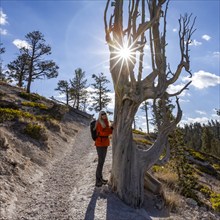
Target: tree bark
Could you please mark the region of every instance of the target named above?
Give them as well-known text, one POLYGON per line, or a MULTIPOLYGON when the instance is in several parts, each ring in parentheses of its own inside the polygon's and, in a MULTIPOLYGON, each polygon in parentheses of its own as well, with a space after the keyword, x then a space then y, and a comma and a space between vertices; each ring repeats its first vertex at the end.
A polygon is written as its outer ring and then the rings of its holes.
POLYGON ((163 114, 157 136, 157 138, 153 144, 147 151, 140 148, 133 142, 132 129, 132 123, 139 106, 144 100, 153 99, 155 104, 158 99, 163 100, 164 105, 167 98, 175 96, 179 94, 188 87, 189 83, 181 90, 175 94, 168 94, 167 90, 168 86, 176 82, 183 68, 190 73, 189 66, 188 45, 192 34, 194 22, 191 28, 188 27, 190 18, 180 19, 180 30, 182 26, 184 31, 180 32, 181 44, 186 38, 186 46, 181 47, 181 56, 180 63, 175 73, 167 71, 167 64, 165 52, 166 42, 165 38, 166 28, 166 13, 168 6, 167 2, 164 18, 164 31, 162 37, 160 34, 160 21, 162 10, 162 6, 167 0, 156 1, 158 0, 147 1, 149 10, 150 20, 145 21, 145 9, 144 2, 137 0, 129 1, 128 10, 128 24, 127 28, 123 29, 123 18, 127 18, 123 14, 123 1, 119 0, 115 0, 112 14, 107 23, 107 12, 110 11, 109 5, 111 0, 107 0, 104 16, 104 21, 106 36, 106 40, 108 44, 110 53, 110 70, 114 86, 115 94, 114 127, 112 142, 113 157, 111 179, 112 188, 124 202, 133 207, 138 208, 142 206, 144 199, 144 182, 148 185, 148 189, 156 193, 161 193, 161 184, 149 175, 145 176, 145 174, 159 159, 164 149, 167 149, 167 154, 162 161, 166 161, 169 155, 169 151, 167 137, 181 119, 182 113, 177 98, 177 117, 172 121, 167 117, 166 106, 162 107, 163 114), (147 74, 146 78, 142 78, 143 64, 143 49, 147 42, 144 36, 145 31, 150 31, 150 49, 152 65, 152 72, 147 74), (126 40, 132 53, 129 59, 125 59, 117 56, 120 49, 125 47, 126 40), (137 62, 137 55, 140 51, 138 74, 134 73, 137 62), (139 21, 139 3, 142 2, 142 11, 141 22, 137 25, 139 21), (170 78, 169 74, 173 75, 170 78))
POLYGON ((138 106, 137 104, 133 103, 129 100, 126 100, 123 105, 118 110, 114 115, 117 116, 116 121, 116 127, 113 133, 113 158, 111 178, 111 182, 113 190, 117 191, 119 197, 129 205, 133 207, 139 207, 143 204, 144 176, 144 167, 140 168, 137 156, 136 147, 133 142, 132 129, 132 125, 134 114, 136 113, 138 106))
POLYGON ((28 79, 28 80, 26 92, 29 93, 30 93, 31 82, 32 80, 30 76, 28 79))

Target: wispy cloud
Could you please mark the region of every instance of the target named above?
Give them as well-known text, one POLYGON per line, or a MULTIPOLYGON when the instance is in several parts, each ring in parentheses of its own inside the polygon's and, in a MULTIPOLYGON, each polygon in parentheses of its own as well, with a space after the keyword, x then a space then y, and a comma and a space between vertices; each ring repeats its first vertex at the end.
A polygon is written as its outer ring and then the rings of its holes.
POLYGON ((7 15, 2 11, 4 10, 0 9, 0 25, 6 25, 8 23, 7 20, 7 15))
POLYGON ((206 35, 201 36, 203 37, 201 38, 205 40, 208 41, 212 38, 210 36, 205 34, 206 35))
POLYGON ((184 126, 186 124, 192 124, 190 123, 195 124, 193 123, 207 124, 210 119, 206 117, 202 117, 190 118, 189 116, 189 118, 182 120, 181 119, 180 126, 184 126))
POLYGON ((199 71, 194 73, 192 77, 192 78, 187 77, 183 78, 183 81, 188 81, 192 80, 192 83, 190 84, 199 89, 202 89, 215 86, 219 84, 220 84, 220 77, 214 74, 201 70, 199 71))
POLYGON ((213 57, 216 58, 220 58, 220 52, 218 51, 216 51, 212 53, 213 57))
POLYGON ((200 42, 194 39, 195 40, 191 40, 193 41, 188 45, 193 46, 198 46, 202 45, 202 42, 200 42))
POLYGON ((0 35, 7 35, 7 33, 8 33, 6 29, 0 28, 0 35))
MULTIPOLYGON (((171 84, 168 88, 168 90, 167 90, 169 94, 174 94, 178 92, 182 89, 184 89, 182 88, 186 85, 182 83, 182 84, 175 85, 171 84)), ((180 96, 184 96, 189 95, 185 92, 188 90, 183 90, 181 94, 180 95, 180 96)))
POLYGON ((204 111, 196 110, 195 112, 201 115, 205 115, 208 114, 204 111))
MULTIPOLYGON (((7 24, 8 23, 7 19, 7 15, 5 14, 1 8, 0 9, 0 25, 2 26, 7 24)), ((1 27, 0 30, 0 35, 7 35, 8 31, 7 33, 7 30, 1 27)))
POLYGON ((17 39, 13 41, 13 43, 16 47, 20 49, 23 48, 29 49, 32 47, 28 44, 29 43, 24 40, 17 39))

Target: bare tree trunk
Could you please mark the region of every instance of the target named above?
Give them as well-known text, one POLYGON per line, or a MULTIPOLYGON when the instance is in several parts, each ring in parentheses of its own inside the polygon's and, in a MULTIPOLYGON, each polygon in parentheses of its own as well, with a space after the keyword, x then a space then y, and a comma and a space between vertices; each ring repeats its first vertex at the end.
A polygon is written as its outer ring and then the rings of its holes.
POLYGON ((119 197, 129 205, 133 207, 140 207, 143 202, 144 178, 144 167, 140 168, 140 164, 138 163, 136 151, 136 147, 133 142, 132 127, 133 118, 138 108, 137 104, 131 103, 131 100, 125 101, 123 106, 121 106, 120 111, 115 113, 117 116, 116 122, 117 124, 116 128, 113 133, 113 158, 111 179, 111 183, 114 190, 118 193, 119 197))
MULTIPOLYGON (((120 198, 126 203, 131 206, 139 209, 142 205, 144 200, 144 188, 146 188, 146 184, 148 185, 147 189, 157 194, 161 193, 161 187, 160 183, 156 180, 149 174, 146 176, 146 172, 152 165, 156 163, 159 157, 162 153, 165 147, 168 133, 175 125, 175 122, 167 129, 168 125, 164 125, 164 129, 161 129, 161 133, 159 134, 157 139, 152 147, 148 150, 142 150, 133 142, 132 127, 133 118, 137 110, 139 105, 135 103, 130 100, 126 100, 120 107, 116 107, 116 111, 114 112, 116 125, 113 134, 112 142, 113 156, 111 179, 111 184, 114 191, 116 191, 120 198)), ((180 115, 176 118, 180 119, 181 115, 181 112, 179 112, 180 115)))
POLYGON ((30 93, 30 90, 32 79, 29 75, 27 86, 26 92, 29 93, 30 93))
POLYGON ((166 0, 155 0, 147 1, 150 20, 145 20, 145 1, 134 0, 127 2, 127 16, 123 16, 124 11, 123 4, 126 2, 119 0, 115 0, 112 6, 114 6, 108 22, 107 19, 107 14, 110 9, 110 0, 107 0, 104 16, 105 31, 110 53, 110 70, 114 86, 115 94, 114 126, 112 147, 113 151, 113 157, 111 179, 112 187, 123 201, 133 207, 138 208, 143 204, 144 196, 144 181, 152 192, 159 193, 161 190, 161 184, 150 175, 144 175, 155 163, 161 164, 168 160, 170 151, 167 137, 181 119, 182 114, 177 97, 177 117, 171 121, 167 116, 166 106, 162 107, 162 119, 158 131, 157 138, 151 147, 146 150, 141 149, 133 142, 132 129, 132 124, 139 105, 144 101, 149 99, 153 99, 155 104, 158 99, 163 100, 164 106, 166 98, 176 96, 189 86, 190 82, 183 87, 180 91, 174 94, 169 94, 166 89, 172 84, 176 82, 180 75, 183 68, 190 74, 189 63, 188 47, 193 30, 194 21, 190 28, 189 25, 191 16, 187 16, 179 18, 180 29, 179 33, 181 57, 180 62, 175 73, 171 72, 168 66, 165 52, 166 42, 166 15, 168 7, 168 3, 166 4, 165 11, 162 11, 162 7, 166 0), (149 30, 150 49, 152 66, 152 72, 147 73, 147 75, 144 79, 142 75, 143 67, 143 49, 147 42, 144 33, 149 30), (126 58, 120 55, 123 49, 130 50, 130 55, 126 58), (164 14, 162 23, 164 24, 162 35, 160 33, 160 25, 161 13, 164 14), (128 24, 126 28, 123 28, 123 18, 128 18, 128 24), (138 62, 138 72, 135 76, 134 69, 138 62), (166 155, 161 159, 159 159, 165 149, 166 155), (139 52, 141 53, 137 63, 137 56, 139 52), (141 20, 137 17, 142 13, 141 20))

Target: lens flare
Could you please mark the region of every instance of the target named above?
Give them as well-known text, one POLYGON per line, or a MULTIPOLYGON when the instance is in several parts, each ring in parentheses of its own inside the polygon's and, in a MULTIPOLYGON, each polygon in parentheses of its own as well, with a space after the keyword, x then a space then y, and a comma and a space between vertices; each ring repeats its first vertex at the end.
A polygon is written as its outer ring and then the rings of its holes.
POLYGON ((125 47, 120 48, 118 53, 121 58, 123 59, 127 59, 131 57, 132 52, 127 46, 123 46, 125 47))

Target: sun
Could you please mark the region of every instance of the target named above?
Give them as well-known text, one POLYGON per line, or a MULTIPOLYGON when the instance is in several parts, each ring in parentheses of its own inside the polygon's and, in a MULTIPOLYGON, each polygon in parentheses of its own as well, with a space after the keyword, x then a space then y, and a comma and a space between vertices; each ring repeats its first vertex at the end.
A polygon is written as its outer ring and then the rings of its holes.
POLYGON ((135 56, 135 49, 132 44, 130 46, 128 42, 129 41, 125 41, 121 44, 120 44, 116 42, 116 45, 114 46, 115 50, 115 55, 113 59, 117 59, 119 63, 121 60, 123 65, 125 62, 128 65, 129 62, 132 62, 133 64, 133 60, 135 56))
POLYGON ((132 51, 129 49, 130 48, 125 45, 124 47, 120 48, 118 52, 120 58, 121 56, 122 59, 126 59, 126 60, 130 58, 131 58, 132 54, 132 51))
POLYGON ((114 49, 113 55, 114 54, 111 58, 111 60, 114 60, 115 62, 113 66, 112 65, 112 69, 119 64, 120 66, 120 73, 124 67, 128 67, 127 68, 128 71, 130 67, 130 64, 135 65, 136 53, 136 52, 138 49, 139 48, 134 46, 135 42, 132 43, 128 40, 126 40, 121 43, 120 43, 116 41, 114 42, 116 43, 112 46, 114 49))

